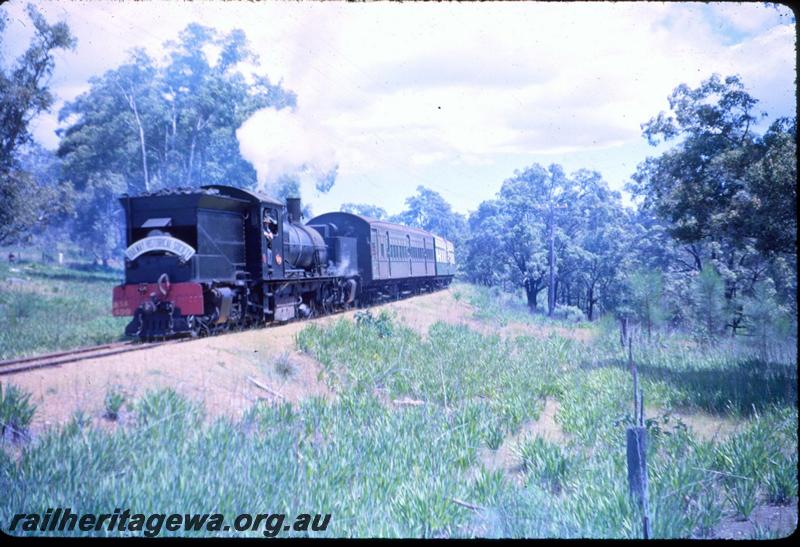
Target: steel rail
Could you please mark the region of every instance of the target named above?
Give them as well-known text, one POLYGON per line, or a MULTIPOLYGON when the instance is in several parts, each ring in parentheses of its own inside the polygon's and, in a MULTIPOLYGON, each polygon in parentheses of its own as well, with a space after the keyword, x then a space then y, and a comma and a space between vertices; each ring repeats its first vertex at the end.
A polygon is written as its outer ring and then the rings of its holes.
POLYGON ((90 348, 82 348, 75 350, 55 353, 0 362, 0 376, 76 362, 115 355, 157 347, 163 345, 187 341, 189 339, 178 339, 158 342, 145 343, 125 342, 102 345, 90 348))

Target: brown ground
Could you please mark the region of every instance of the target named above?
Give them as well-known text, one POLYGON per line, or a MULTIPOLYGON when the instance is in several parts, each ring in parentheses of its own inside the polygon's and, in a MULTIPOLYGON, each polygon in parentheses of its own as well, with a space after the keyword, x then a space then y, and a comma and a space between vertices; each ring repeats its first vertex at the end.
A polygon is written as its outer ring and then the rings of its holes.
POLYGON ((563 445, 568 439, 567 435, 563 432, 555 420, 559 407, 559 403, 555 399, 547 398, 537 420, 531 421, 524 424, 518 433, 505 438, 502 444, 495 451, 483 446, 479 450, 479 458, 485 469, 489 471, 502 470, 507 477, 519 484, 523 483, 524 477, 522 467, 522 461, 517 450, 519 444, 527 438, 539 436, 550 442, 563 445))
MULTIPOLYGON (((729 416, 712 414, 698 410, 693 412, 683 411, 672 411, 671 416, 678 418, 688 427, 697 438, 706 441, 720 441, 738 432, 744 423, 729 416)), ((663 415, 666 411, 660 407, 645 407, 645 417, 651 417, 663 415)), ((674 422, 670 422, 667 427, 674 425, 674 422)))
MULTIPOLYGON (((3 377, 2 382, 13 383, 30 392, 37 409, 31 429, 34 434, 47 426, 68 421, 76 410, 81 410, 102 424, 105 397, 110 388, 122 391, 130 402, 149 390, 169 387, 203 404, 211 417, 222 415, 238 417, 258 399, 295 402, 311 396, 333 396, 323 380, 321 365, 312 358, 295 350, 294 335, 308 324, 301 321, 278 326, 195 340, 48 368, 22 372, 3 377), (293 372, 285 377, 276 370, 275 361, 286 352, 293 372), (249 377, 281 395, 275 395, 259 387, 249 377)), ((455 322, 471 316, 471 308, 454 302, 448 290, 381 306, 395 310, 400 318, 414 329, 424 333, 437 320, 455 322)), ((355 312, 351 311, 344 314, 314 320, 324 324, 345 316, 351 318, 355 312)))
POLYGON ((743 423, 727 416, 714 415, 701 411, 697 411, 692 413, 678 412, 672 414, 679 417, 698 438, 704 440, 722 440, 738 432, 741 428, 743 423))
POLYGON ((765 530, 768 536, 787 537, 793 534, 798 524, 798 510, 796 499, 786 506, 763 505, 755 508, 748 519, 744 521, 737 520, 733 517, 725 518, 715 529, 713 537, 719 539, 764 539, 765 530))
POLYGON ((584 342, 590 341, 595 333, 589 329, 570 329, 554 325, 539 325, 510 321, 504 326, 483 322, 474 318, 475 309, 463 297, 457 300, 453 297, 453 291, 448 290, 397 302, 389 305, 405 325, 421 334, 426 335, 430 326, 437 321, 465 325, 471 329, 484 334, 497 334, 503 337, 531 336, 543 338, 554 334, 584 342))
MULTIPOLYGON (((38 406, 32 426, 33 433, 49 425, 66 422, 79 409, 102 423, 105 394, 111 389, 121 390, 130 402, 150 389, 171 387, 180 393, 204 404, 210 417, 222 415, 238 417, 258 399, 295 402, 311 396, 333 396, 323 380, 321 365, 310 357, 295 350, 294 337, 308 322, 299 321, 284 325, 195 340, 49 368, 23 372, 4 377, 2 382, 11 382, 32 393, 32 399, 38 406), (286 351, 293 366, 294 372, 286 378, 276 371, 275 360, 286 351), (279 393, 279 397, 257 386, 249 377, 279 393)), ((516 323, 503 327, 494 327, 473 319, 473 308, 462 299, 455 300, 450 289, 379 306, 373 313, 385 308, 395 313, 401 322, 424 336, 435 321, 462 324, 486 334, 496 333, 502 336, 564 334, 571 332, 560 327, 547 328, 516 323)), ((352 318, 355 311, 315 320, 323 324, 344 317, 352 318)))

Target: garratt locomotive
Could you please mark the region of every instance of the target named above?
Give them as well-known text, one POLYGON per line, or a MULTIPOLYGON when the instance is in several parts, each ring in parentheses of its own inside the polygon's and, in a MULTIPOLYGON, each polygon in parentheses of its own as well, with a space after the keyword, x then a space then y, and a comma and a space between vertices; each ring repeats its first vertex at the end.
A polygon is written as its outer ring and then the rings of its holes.
POLYGON ((125 283, 113 289, 113 315, 133 317, 124 334, 144 340, 179 335, 204 335, 260 323, 281 322, 439 289, 449 285, 455 272, 453 243, 426 231, 341 212, 326 213, 302 224, 300 199, 288 198, 286 203, 240 188, 212 184, 198 189, 161 191, 137 196, 122 196, 120 200, 126 217, 125 283))

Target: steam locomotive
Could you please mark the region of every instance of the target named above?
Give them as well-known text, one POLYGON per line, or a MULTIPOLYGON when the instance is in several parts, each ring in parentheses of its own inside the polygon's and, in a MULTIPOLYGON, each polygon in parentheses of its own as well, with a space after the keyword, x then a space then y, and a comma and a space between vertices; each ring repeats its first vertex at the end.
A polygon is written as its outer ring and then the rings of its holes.
POLYGON ((113 289, 113 316, 133 316, 125 331, 126 336, 146 340, 185 335, 205 335, 256 324, 288 321, 440 289, 449 285, 456 270, 453 243, 426 231, 341 212, 326 213, 302 223, 300 199, 290 197, 285 203, 245 189, 211 184, 197 189, 164 190, 137 196, 120 196, 126 219, 125 283, 113 289))

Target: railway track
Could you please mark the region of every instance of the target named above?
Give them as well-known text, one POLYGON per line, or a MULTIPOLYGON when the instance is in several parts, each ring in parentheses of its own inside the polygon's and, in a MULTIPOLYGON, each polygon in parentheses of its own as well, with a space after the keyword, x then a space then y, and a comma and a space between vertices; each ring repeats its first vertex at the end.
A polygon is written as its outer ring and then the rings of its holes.
POLYGON ((114 355, 147 349, 162 345, 183 342, 184 338, 159 342, 143 343, 129 341, 113 343, 35 356, 15 359, 0 362, 0 376, 37 369, 114 355))
MULTIPOLYGON (((0 361, 0 376, 8 375, 21 372, 109 356, 152 348, 163 345, 185 342, 197 339, 192 337, 187 337, 154 342, 146 342, 128 341, 112 343, 46 354, 3 361, 0 361)), ((309 322, 322 317, 341 314, 356 308, 351 308, 346 310, 341 310, 304 320, 309 322)), ((279 326, 285 323, 271 323, 264 325, 254 326, 249 328, 270 328, 279 326)), ((366 306, 365 310, 370 309, 381 305, 366 306)), ((223 333, 212 334, 216 336, 223 333)))

